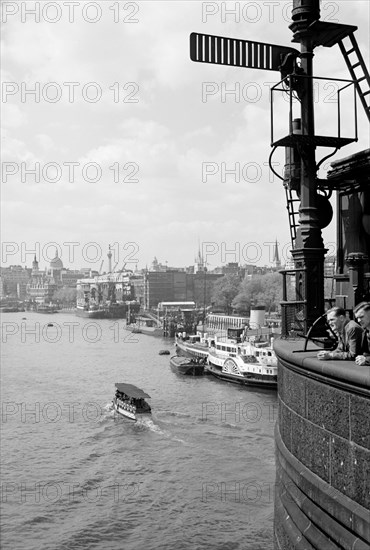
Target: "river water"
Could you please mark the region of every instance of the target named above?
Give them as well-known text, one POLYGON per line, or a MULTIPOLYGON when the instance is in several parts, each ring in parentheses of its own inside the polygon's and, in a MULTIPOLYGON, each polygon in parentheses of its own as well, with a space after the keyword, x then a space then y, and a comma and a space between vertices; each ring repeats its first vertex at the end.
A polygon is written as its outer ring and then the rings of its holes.
POLYGON ((159 355, 160 349, 168 349, 174 354, 173 341, 125 332, 123 321, 79 319, 69 312, 49 315, 27 312, 2 314, 2 530, 2 549, 42 550, 115 549, 136 550, 209 550, 272 550, 273 504, 275 473, 273 430, 277 414, 277 397, 274 391, 248 389, 209 377, 187 377, 176 374, 169 368, 169 355, 159 355), (136 384, 151 396, 152 420, 134 423, 117 416, 111 409, 115 381, 136 384))

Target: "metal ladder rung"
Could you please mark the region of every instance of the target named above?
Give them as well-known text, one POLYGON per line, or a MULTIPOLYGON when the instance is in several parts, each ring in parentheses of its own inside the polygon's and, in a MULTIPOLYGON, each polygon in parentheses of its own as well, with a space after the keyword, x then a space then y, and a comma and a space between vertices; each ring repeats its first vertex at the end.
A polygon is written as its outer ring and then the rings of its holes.
POLYGON ((299 212, 294 209, 294 202, 300 202, 299 198, 293 199, 291 189, 285 188, 287 204, 286 207, 288 211, 288 216, 292 246, 294 249, 294 245, 297 235, 297 229, 298 225, 297 221, 299 217, 299 212))
POLYGON ((365 91, 362 90, 359 83, 366 79, 367 84, 367 88, 370 88, 370 78, 368 70, 356 40, 356 38, 352 32, 348 36, 352 46, 348 51, 341 40, 339 40, 338 44, 342 53, 354 83, 361 102, 364 108, 367 117, 370 121, 370 108, 367 104, 365 97, 370 93, 370 89, 365 91), (355 70, 357 67, 361 67, 362 75, 356 75, 355 70), (354 53, 356 53, 356 59, 349 60, 349 54, 354 53), (357 61, 353 64, 351 63, 357 61))

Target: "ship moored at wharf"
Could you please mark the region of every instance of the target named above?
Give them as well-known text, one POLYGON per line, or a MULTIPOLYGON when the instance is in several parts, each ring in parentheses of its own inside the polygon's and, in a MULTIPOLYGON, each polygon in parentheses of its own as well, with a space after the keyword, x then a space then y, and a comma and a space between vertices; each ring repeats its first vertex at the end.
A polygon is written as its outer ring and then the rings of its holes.
POLYGON ((208 357, 210 346, 213 338, 207 338, 207 335, 202 335, 199 333, 192 335, 187 336, 185 332, 183 335, 176 335, 175 342, 176 350, 178 354, 190 357, 203 359, 208 357))
POLYGON ((35 311, 38 313, 49 314, 57 313, 58 311, 55 306, 54 306, 51 304, 38 304, 35 309, 35 311))
POLYGON ((121 272, 112 272, 91 278, 81 279, 77 281, 77 291, 76 312, 77 316, 88 318, 102 319, 109 318, 125 318, 129 310, 137 311, 140 305, 135 302, 133 288, 130 282, 130 272, 121 272))
POLYGON ((130 332, 143 334, 160 337, 164 336, 164 326, 162 322, 154 318, 148 314, 143 314, 139 315, 135 315, 134 320, 131 314, 129 317, 131 321, 126 323, 126 330, 130 331, 130 332))
POLYGON ((153 336, 174 338, 179 330, 183 331, 187 331, 196 326, 196 320, 199 314, 199 310, 195 306, 195 302, 163 302, 158 304, 157 311, 141 310, 137 313, 130 309, 127 315, 126 329, 135 333, 140 333, 153 336))
MULTIPOLYGON (((355 100, 358 96, 364 110, 360 115, 370 121, 370 77, 355 36, 356 26, 320 20, 320 0, 293 0, 291 31, 293 35, 292 41, 300 45, 300 50, 276 45, 193 33, 190 40, 191 60, 199 62, 232 65, 280 72, 279 82, 271 88, 271 157, 277 147, 285 148, 284 188, 286 195, 292 246, 293 268, 283 270, 283 291, 281 338, 275 340, 274 347, 278 360, 278 389, 279 411, 275 432, 276 452, 276 476, 274 535, 275 550, 365 550, 370 548, 370 364, 358 365, 353 361, 319 360, 316 353, 328 344, 325 310, 334 305, 344 308, 348 318, 353 318, 353 308, 363 301, 370 302, 370 150, 365 150, 333 162, 325 180, 319 173, 324 161, 335 154, 341 148, 358 140, 358 111, 355 100), (327 135, 315 134, 315 115, 313 59, 317 46, 327 48, 338 46, 343 59, 343 69, 347 66, 351 79, 337 79, 336 115, 324 119, 327 135), (336 192, 337 224, 336 271, 334 275, 335 295, 325 300, 324 291, 324 260, 326 252, 321 231, 331 223, 333 210, 329 198, 336 192), (287 94, 289 106, 288 134, 276 138, 274 127, 282 127, 280 103, 279 110, 274 109, 274 97, 282 92, 287 94), (353 132, 344 133, 341 115, 345 110, 347 120, 353 120, 353 132), (339 92, 350 87, 354 93, 346 100, 339 92), (319 149, 321 159, 316 163, 316 153, 319 149)), ((336 79, 320 77, 332 84, 336 79)))
POLYGON ((228 329, 226 337, 208 336, 207 333, 187 336, 177 336, 175 341, 177 353, 186 357, 205 361, 205 373, 210 374, 222 380, 241 384, 259 386, 267 388, 277 388, 277 359, 269 338, 261 336, 245 336, 246 328, 228 329))
POLYGON ((249 386, 258 386, 268 388, 277 388, 277 359, 274 351, 269 342, 265 341, 261 341, 257 342, 255 337, 242 342, 240 338, 216 338, 209 350, 206 372, 222 380, 249 386))

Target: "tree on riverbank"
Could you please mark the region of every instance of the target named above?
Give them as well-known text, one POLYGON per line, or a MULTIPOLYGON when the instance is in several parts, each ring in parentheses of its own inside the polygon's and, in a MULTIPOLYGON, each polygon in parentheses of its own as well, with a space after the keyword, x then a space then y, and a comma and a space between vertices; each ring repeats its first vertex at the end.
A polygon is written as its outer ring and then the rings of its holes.
POLYGON ((216 281, 213 288, 212 297, 212 303, 218 306, 223 307, 226 314, 232 314, 232 303, 236 295, 238 294, 240 285, 240 279, 239 275, 231 273, 233 274, 227 274, 223 277, 216 281))
POLYGON ((56 291, 53 296, 53 302, 59 303, 63 305, 68 307, 77 305, 76 304, 77 290, 73 288, 64 287, 56 291))
POLYGON ((239 287, 239 291, 232 302, 233 309, 240 313, 245 313, 249 312, 252 306, 264 305, 269 315, 273 311, 278 311, 280 302, 282 299, 282 278, 281 274, 274 272, 266 274, 254 276, 250 279, 246 278, 242 281, 239 287))

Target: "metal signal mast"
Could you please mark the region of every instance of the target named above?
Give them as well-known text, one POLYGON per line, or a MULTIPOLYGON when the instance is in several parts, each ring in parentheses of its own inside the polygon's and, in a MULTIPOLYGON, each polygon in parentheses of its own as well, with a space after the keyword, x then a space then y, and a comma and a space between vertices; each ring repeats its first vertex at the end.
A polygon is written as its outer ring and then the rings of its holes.
MULTIPOLYGON (((291 107, 289 117, 289 134, 278 140, 273 139, 273 111, 271 115, 272 127, 271 147, 286 147, 286 167, 284 179, 292 240, 292 254, 295 262, 296 300, 292 303, 285 300, 283 304, 284 321, 288 325, 298 321, 302 332, 306 334, 315 321, 324 311, 324 258, 326 251, 322 237, 322 229, 331 222, 332 212, 328 198, 325 194, 326 180, 319 180, 317 174, 320 164, 316 163, 315 152, 317 147, 331 147, 335 151, 357 139, 356 108, 354 114, 356 132, 354 137, 346 138, 340 135, 340 120, 338 120, 338 134, 334 136, 320 136, 315 134, 313 77, 313 65, 314 49, 318 46, 331 47, 338 43, 353 80, 345 82, 344 86, 353 85, 370 121, 370 77, 354 36, 357 27, 320 21, 320 0, 293 0, 291 29, 293 33, 293 42, 300 44, 300 50, 289 47, 246 40, 195 33, 190 34, 190 59, 196 62, 217 64, 254 69, 280 71, 282 79, 279 83, 289 95, 291 104, 293 96, 300 102, 300 119, 293 119, 291 107), (350 40, 349 50, 344 45, 344 39, 350 40), (300 204, 298 213, 294 208, 294 203, 300 204), (299 213, 299 224, 295 219, 299 213), (324 189, 324 194, 317 192, 324 189)), ((317 323, 315 332, 322 330, 317 323)))

